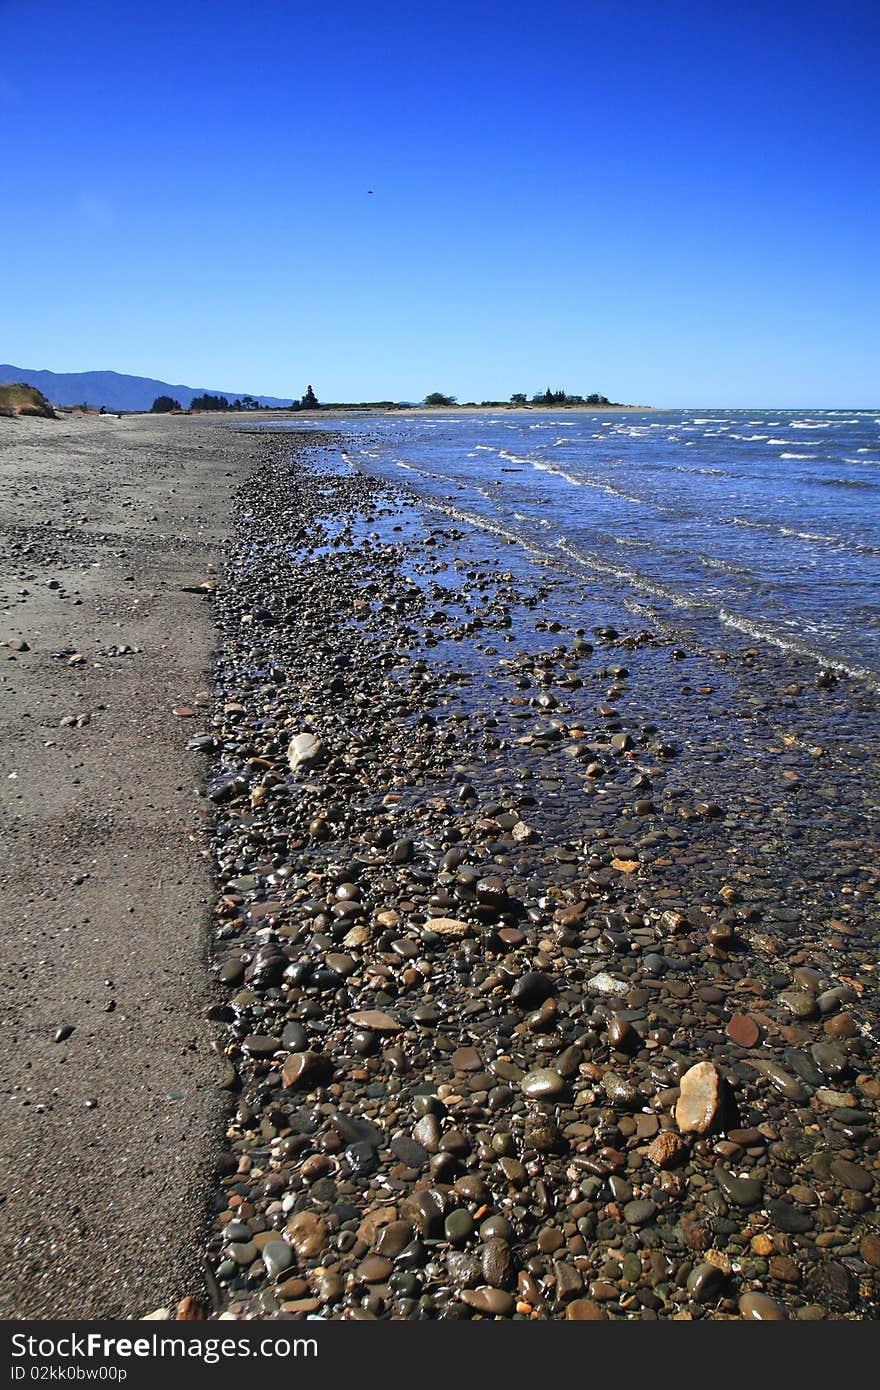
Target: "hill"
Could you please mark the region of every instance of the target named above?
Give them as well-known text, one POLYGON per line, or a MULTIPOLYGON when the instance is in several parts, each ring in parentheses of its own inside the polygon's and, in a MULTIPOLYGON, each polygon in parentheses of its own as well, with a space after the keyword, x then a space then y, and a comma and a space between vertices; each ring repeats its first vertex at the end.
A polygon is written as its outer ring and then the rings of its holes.
POLYGON ((168 395, 179 401, 183 408, 188 408, 194 396, 206 394, 223 395, 231 402, 249 394, 263 406, 290 406, 291 398, 286 399, 255 395, 247 392, 188 386, 109 371, 98 371, 79 373, 56 373, 46 370, 36 370, 8 364, 0 364, 0 383, 25 382, 39 390, 52 403, 59 406, 86 404, 97 409, 103 406, 112 411, 148 411, 157 395, 168 395))
POLYGON ((19 416, 39 416, 52 419, 56 417, 51 405, 41 391, 23 383, 18 382, 0 385, 0 416, 10 417, 19 416))

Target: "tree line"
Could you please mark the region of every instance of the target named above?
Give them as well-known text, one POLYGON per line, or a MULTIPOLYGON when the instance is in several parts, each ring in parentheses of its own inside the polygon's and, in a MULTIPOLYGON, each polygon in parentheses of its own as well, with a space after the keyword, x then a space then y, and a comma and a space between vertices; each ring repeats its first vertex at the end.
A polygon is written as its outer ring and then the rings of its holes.
MULTIPOLYGON (((204 393, 192 398, 189 410, 213 412, 231 410, 253 410, 261 408, 259 400, 249 395, 245 395, 230 402, 226 396, 204 393)), ((319 408, 319 402, 310 384, 301 399, 293 399, 290 406, 276 408, 294 411, 319 408)), ((167 413, 183 410, 181 403, 167 394, 161 394, 155 398, 151 407, 151 413, 167 413)))
MULTIPOLYGON (((564 405, 594 407, 616 405, 599 392, 588 395, 572 394, 561 388, 554 390, 548 386, 544 392, 537 392, 530 397, 524 392, 515 392, 506 400, 467 401, 464 406, 504 407, 509 405, 523 407, 527 405, 551 407, 564 405)), ((204 393, 193 398, 189 408, 196 411, 252 410, 262 408, 256 398, 246 395, 231 402, 224 396, 204 393)), ((277 408, 294 411, 320 409, 320 404, 311 384, 301 398, 292 400, 291 405, 277 408)), ((424 398, 423 405, 430 407, 452 407, 459 404, 457 396, 434 390, 424 398)), ((182 410, 182 405, 168 394, 156 396, 151 408, 153 413, 166 413, 182 410)), ((396 408, 402 403, 387 401, 375 403, 359 403, 363 406, 369 404, 387 408, 396 408)), ((335 403, 337 408, 343 408, 342 404, 335 403)))
MULTIPOLYGON (((514 392, 507 401, 497 400, 488 400, 465 403, 472 406, 478 404, 491 407, 536 405, 543 406, 575 405, 594 406, 608 406, 614 404, 605 396, 595 392, 585 397, 579 394, 571 394, 560 388, 554 391, 548 386, 544 392, 537 392, 529 398, 525 392, 514 392)), ((424 404, 430 407, 453 406, 458 404, 457 397, 437 391, 430 393, 424 400, 424 404)))

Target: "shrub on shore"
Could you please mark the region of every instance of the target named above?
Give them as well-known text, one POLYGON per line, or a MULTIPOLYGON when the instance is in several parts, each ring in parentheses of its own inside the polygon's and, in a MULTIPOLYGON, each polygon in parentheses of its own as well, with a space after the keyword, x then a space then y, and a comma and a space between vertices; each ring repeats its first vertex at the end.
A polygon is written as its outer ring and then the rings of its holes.
POLYGON ((180 402, 166 394, 157 396, 154 400, 151 407, 151 413, 169 413, 173 411, 180 411, 182 408, 180 402))
POLYGON ((9 383, 0 386, 0 416, 8 417, 25 416, 34 416, 51 419, 57 419, 54 409, 47 399, 39 390, 24 383, 9 383))

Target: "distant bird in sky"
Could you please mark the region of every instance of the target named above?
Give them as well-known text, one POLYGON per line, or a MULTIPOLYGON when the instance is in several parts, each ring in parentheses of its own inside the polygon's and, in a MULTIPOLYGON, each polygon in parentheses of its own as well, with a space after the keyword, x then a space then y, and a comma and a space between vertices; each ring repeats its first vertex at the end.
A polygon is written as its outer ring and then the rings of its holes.
POLYGON ((373 190, 367 190, 368 194, 373 194, 373 190))

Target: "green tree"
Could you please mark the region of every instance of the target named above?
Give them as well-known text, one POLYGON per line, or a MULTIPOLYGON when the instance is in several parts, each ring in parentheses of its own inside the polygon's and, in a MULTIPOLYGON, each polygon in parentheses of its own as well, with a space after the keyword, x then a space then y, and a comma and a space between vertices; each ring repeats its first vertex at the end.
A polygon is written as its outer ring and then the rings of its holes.
POLYGON ((450 406, 457 404, 457 398, 437 391, 431 393, 425 397, 424 404, 429 407, 450 406))
POLYGON ((302 409, 319 409, 319 402, 315 394, 311 385, 309 385, 306 392, 302 398, 302 409))
POLYGON ((191 400, 191 410, 212 411, 224 411, 229 409, 229 402, 227 397, 206 393, 191 400))
POLYGON ((510 402, 512 405, 519 406, 525 405, 527 401, 527 397, 525 392, 518 392, 512 394, 510 398, 510 402))
POLYGON ((151 412, 156 413, 167 413, 176 410, 181 410, 181 403, 168 395, 163 394, 155 398, 151 407, 151 412))

